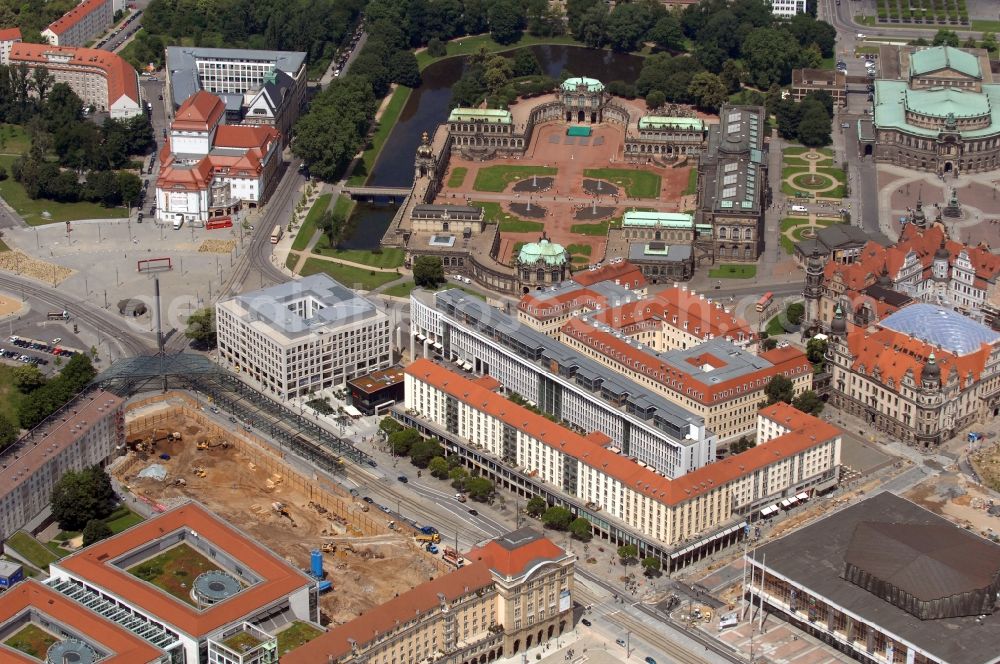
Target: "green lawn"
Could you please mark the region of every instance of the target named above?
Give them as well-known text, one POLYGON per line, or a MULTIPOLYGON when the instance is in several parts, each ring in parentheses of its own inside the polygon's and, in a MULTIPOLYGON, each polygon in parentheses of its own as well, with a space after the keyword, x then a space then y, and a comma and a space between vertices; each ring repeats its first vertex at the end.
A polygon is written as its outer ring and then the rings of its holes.
POLYGON ((794 227, 799 225, 808 224, 809 220, 807 218, 790 217, 782 219, 780 223, 780 231, 783 233, 794 227))
MULTIPOLYGON (((381 292, 381 294, 395 297, 408 298, 417 285, 412 281, 408 281, 390 287, 381 292)), ((454 281, 449 281, 439 286, 436 290, 458 289, 468 294, 484 300, 484 296, 480 293, 463 286, 457 285, 454 281)))
POLYGON ((4 645, 24 653, 38 660, 44 660, 47 650, 54 644, 60 640, 50 633, 32 623, 28 623, 5 641, 4 645))
POLYGON ((584 170, 584 177, 606 180, 623 188, 627 197, 638 198, 658 198, 661 188, 661 179, 659 175, 650 171, 606 168, 584 170))
POLYGON ((484 208, 484 219, 488 222, 499 224, 501 232, 517 233, 518 232, 538 232, 544 229, 544 224, 541 222, 523 219, 503 210, 500 204, 496 202, 484 202, 474 201, 470 205, 484 208))
POLYGON ((23 531, 18 531, 9 537, 5 542, 5 546, 9 547, 34 566, 44 571, 52 561, 53 563, 60 558, 47 548, 39 541, 23 531))
POLYGON ((364 184, 380 154, 382 147, 398 120, 400 114, 408 99, 412 89, 405 86, 398 86, 393 93, 391 98, 380 118, 375 132, 368 147, 363 153, 361 163, 355 166, 354 171, 348 181, 348 185, 359 185, 364 184))
MULTIPOLYGON (((810 148, 799 145, 785 147, 782 154, 790 156, 796 156, 801 155, 810 151, 810 148)), ((833 157, 833 151, 829 148, 816 148, 815 151, 827 158, 832 159, 833 157)))
POLYGON ((15 155, 19 155, 28 151, 30 147, 30 139, 26 131, 22 126, 13 124, 0 123, 0 153, 15 155))
POLYGON ((146 581, 175 597, 192 605, 195 604, 190 595, 191 585, 201 573, 222 569, 205 556, 187 544, 182 542, 143 562, 128 569, 129 574, 146 581))
POLYGON ((502 192, 512 183, 535 175, 546 176, 556 175, 557 171, 555 167, 533 166, 501 165, 484 167, 478 170, 473 187, 476 191, 497 192, 502 192))
POLYGON ((122 505, 111 514, 105 521, 113 533, 117 534, 135 525, 144 521, 143 517, 122 505))
POLYGON ((735 279, 747 279, 756 277, 756 265, 752 264, 722 264, 709 271, 709 277, 718 279, 722 278, 735 279))
POLYGON ((398 274, 391 272, 375 272, 360 268, 344 265, 315 258, 308 258, 305 263, 301 272, 302 277, 323 272, 349 288, 369 291, 399 278, 398 274))
POLYGON ((403 265, 405 257, 405 251, 399 248, 383 248, 377 252, 369 250, 349 250, 339 249, 331 252, 326 250, 323 255, 332 256, 347 261, 378 268, 397 268, 403 265))
POLYGON ((510 233, 533 232, 538 232, 544 229, 544 223, 529 220, 519 219, 504 220, 500 224, 500 231, 510 233))
POLYGON ((277 634, 277 645, 278 655, 281 656, 324 633, 320 628, 305 622, 297 621, 292 623, 289 627, 277 634))
POLYGON ((682 194, 683 195, 694 195, 697 191, 698 173, 697 168, 692 168, 689 173, 688 182, 682 194))
POLYGON ((794 253, 794 244, 791 239, 784 235, 779 236, 780 247, 785 251, 786 254, 791 255, 794 253))
POLYGON ((296 251, 303 251, 308 244, 316 230, 316 224, 318 220, 328 208, 333 194, 327 193, 319 196, 307 214, 297 233, 292 245, 292 249, 296 251))
POLYGON ((1 239, 0 240, 0 252, 10 251, 10 247, 1 239))
POLYGON ((1000 32, 1000 20, 977 20, 974 19, 970 21, 972 30, 979 32, 991 32, 995 33, 1000 32))
POLYGON ((587 244, 571 244, 565 248, 571 254, 578 254, 590 257, 592 252, 592 247, 587 244))
POLYGON ((607 235, 609 228, 609 221, 602 221, 604 222, 573 224, 571 227, 571 232, 576 234, 590 236, 602 236, 607 235))
POLYGON ((468 172, 467 167, 456 167, 451 170, 447 183, 448 188, 456 188, 461 187, 468 172))
POLYGON ((520 40, 510 45, 501 45, 495 42, 489 34, 461 38, 446 43, 447 54, 443 56, 437 57, 429 55, 425 49, 416 55, 418 65, 421 70, 434 62, 446 58, 477 53, 481 50, 491 53, 508 51, 527 46, 549 44, 582 45, 569 35, 562 35, 547 37, 537 37, 524 33, 520 40))
MULTIPOLYGON (((127 212, 125 208, 105 208, 97 204, 88 202, 60 203, 45 199, 30 199, 22 186, 11 177, 0 182, 0 196, 30 225, 40 225, 84 219, 111 218, 121 218, 126 216, 127 212), (52 216, 48 219, 41 215, 46 211, 52 216)), ((11 155, 0 155, 0 163, 10 174, 12 162, 17 158, 11 155)))
POLYGON ((826 175, 834 179, 842 185, 846 184, 847 179, 845 173, 842 169, 833 167, 821 167, 817 169, 817 173, 826 175))
POLYGON ((288 269, 293 271, 297 264, 300 256, 300 254, 295 252, 290 252, 286 259, 285 265, 288 269))
POLYGON ((18 390, 14 387, 13 372, 14 367, 3 364, 0 367, 0 415, 4 416, 17 427, 19 420, 17 413, 21 403, 26 397, 18 390))
POLYGON ((787 333, 782 325, 781 320, 783 314, 779 314, 770 319, 767 323, 765 329, 766 333, 770 336, 775 336, 787 333))

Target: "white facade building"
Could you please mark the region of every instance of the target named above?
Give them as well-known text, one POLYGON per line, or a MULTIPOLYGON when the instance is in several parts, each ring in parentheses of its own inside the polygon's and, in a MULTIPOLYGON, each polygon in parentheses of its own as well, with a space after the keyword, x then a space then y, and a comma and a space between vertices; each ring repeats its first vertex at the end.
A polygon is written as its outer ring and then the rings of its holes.
POLYGON ((11 49, 15 43, 21 42, 22 38, 20 28, 16 28, 0 29, 0 65, 9 65, 10 61, 9 59, 11 49))
POLYGON ((439 293, 414 292, 411 296, 411 357, 418 357, 417 343, 423 344, 423 356, 438 355, 447 360, 453 360, 478 374, 487 374, 498 380, 508 391, 517 393, 546 412, 582 431, 599 431, 609 436, 613 446, 668 477, 678 477, 712 462, 715 458, 717 437, 706 429, 703 419, 674 404, 659 394, 623 377, 616 371, 458 290, 450 290, 439 293))
POLYGON ((41 34, 52 46, 61 46, 76 47, 83 46, 104 32, 113 25, 114 9, 114 0, 84 0, 48 26, 41 34))
POLYGON ((243 372, 261 384, 261 389, 282 399, 289 399, 323 389, 342 386, 350 379, 387 368, 392 364, 389 317, 364 298, 322 273, 276 286, 230 298, 216 305, 218 347, 220 358, 233 370, 243 372))
POLYGON ((806 11, 806 0, 771 0, 772 8, 772 13, 777 16, 782 17, 789 18, 806 11))

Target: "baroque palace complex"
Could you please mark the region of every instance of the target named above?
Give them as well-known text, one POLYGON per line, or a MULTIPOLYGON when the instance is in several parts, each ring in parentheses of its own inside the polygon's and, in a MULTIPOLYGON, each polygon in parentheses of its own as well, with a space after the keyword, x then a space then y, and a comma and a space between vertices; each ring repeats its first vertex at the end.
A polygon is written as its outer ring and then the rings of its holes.
POLYGON ((556 93, 520 100, 509 109, 456 108, 432 136, 426 134, 416 154, 414 187, 383 237, 383 245, 405 247, 408 264, 422 254, 440 257, 447 271, 467 276, 491 290, 514 294, 554 285, 568 278, 571 258, 563 246, 546 238, 523 244, 510 260, 501 260, 502 242, 500 224, 486 218, 483 208, 468 201, 462 205, 440 195, 452 158, 476 162, 500 159, 532 161, 543 125, 564 125, 571 137, 577 130, 586 142, 592 125, 619 129, 620 146, 613 159, 626 165, 652 164, 662 168, 698 164, 698 192, 695 212, 648 212, 626 208, 620 228, 614 228, 607 239, 653 283, 688 280, 700 261, 754 262, 763 250, 763 216, 770 199, 767 177, 764 109, 756 107, 723 107, 721 124, 708 124, 689 110, 671 106, 669 115, 648 114, 643 104, 610 95, 601 81, 579 77, 565 80, 556 93))

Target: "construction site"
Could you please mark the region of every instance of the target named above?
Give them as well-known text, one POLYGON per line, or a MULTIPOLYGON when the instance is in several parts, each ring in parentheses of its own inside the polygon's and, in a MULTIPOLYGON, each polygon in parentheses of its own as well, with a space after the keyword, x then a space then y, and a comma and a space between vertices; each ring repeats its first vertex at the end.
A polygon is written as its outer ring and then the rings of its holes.
POLYGON ((320 603, 323 624, 341 624, 419 584, 454 569, 427 551, 407 524, 396 524, 333 482, 288 463, 267 442, 234 423, 224 425, 212 419, 199 402, 182 392, 172 392, 129 404, 126 417, 128 451, 109 469, 124 489, 159 512, 190 499, 196 500, 302 570, 315 569, 310 553, 318 549, 323 556, 320 603))

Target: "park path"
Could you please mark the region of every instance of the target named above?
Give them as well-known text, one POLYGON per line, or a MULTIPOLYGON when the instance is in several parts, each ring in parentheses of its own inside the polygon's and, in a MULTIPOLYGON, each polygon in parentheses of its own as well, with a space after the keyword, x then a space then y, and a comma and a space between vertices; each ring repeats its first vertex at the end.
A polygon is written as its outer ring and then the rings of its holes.
POLYGON ((816 199, 824 198, 828 200, 841 200, 841 199, 821 196, 825 192, 834 191, 841 183, 833 176, 818 172, 820 164, 829 161, 826 167, 833 168, 833 158, 814 149, 809 150, 795 155, 786 155, 789 157, 805 161, 808 167, 808 173, 796 172, 783 179, 795 191, 806 190, 816 199), (794 182, 804 175, 810 175, 817 176, 829 181, 827 186, 813 186, 794 182))
MULTIPOLYGON (((341 264, 347 266, 376 272, 409 274, 411 272, 402 266, 397 268, 387 268, 377 267, 340 258, 318 254, 309 254, 303 253, 300 257, 300 259, 296 266, 296 272, 304 263, 304 259, 309 258, 313 258, 329 262, 341 264)), ((315 235, 307 250, 310 250, 318 238, 315 235)))
POLYGON ((299 258, 295 266, 292 270, 294 274, 299 274, 303 268, 307 259, 312 256, 312 252, 322 235, 322 231, 315 230, 307 245, 303 251, 299 254, 299 258))

